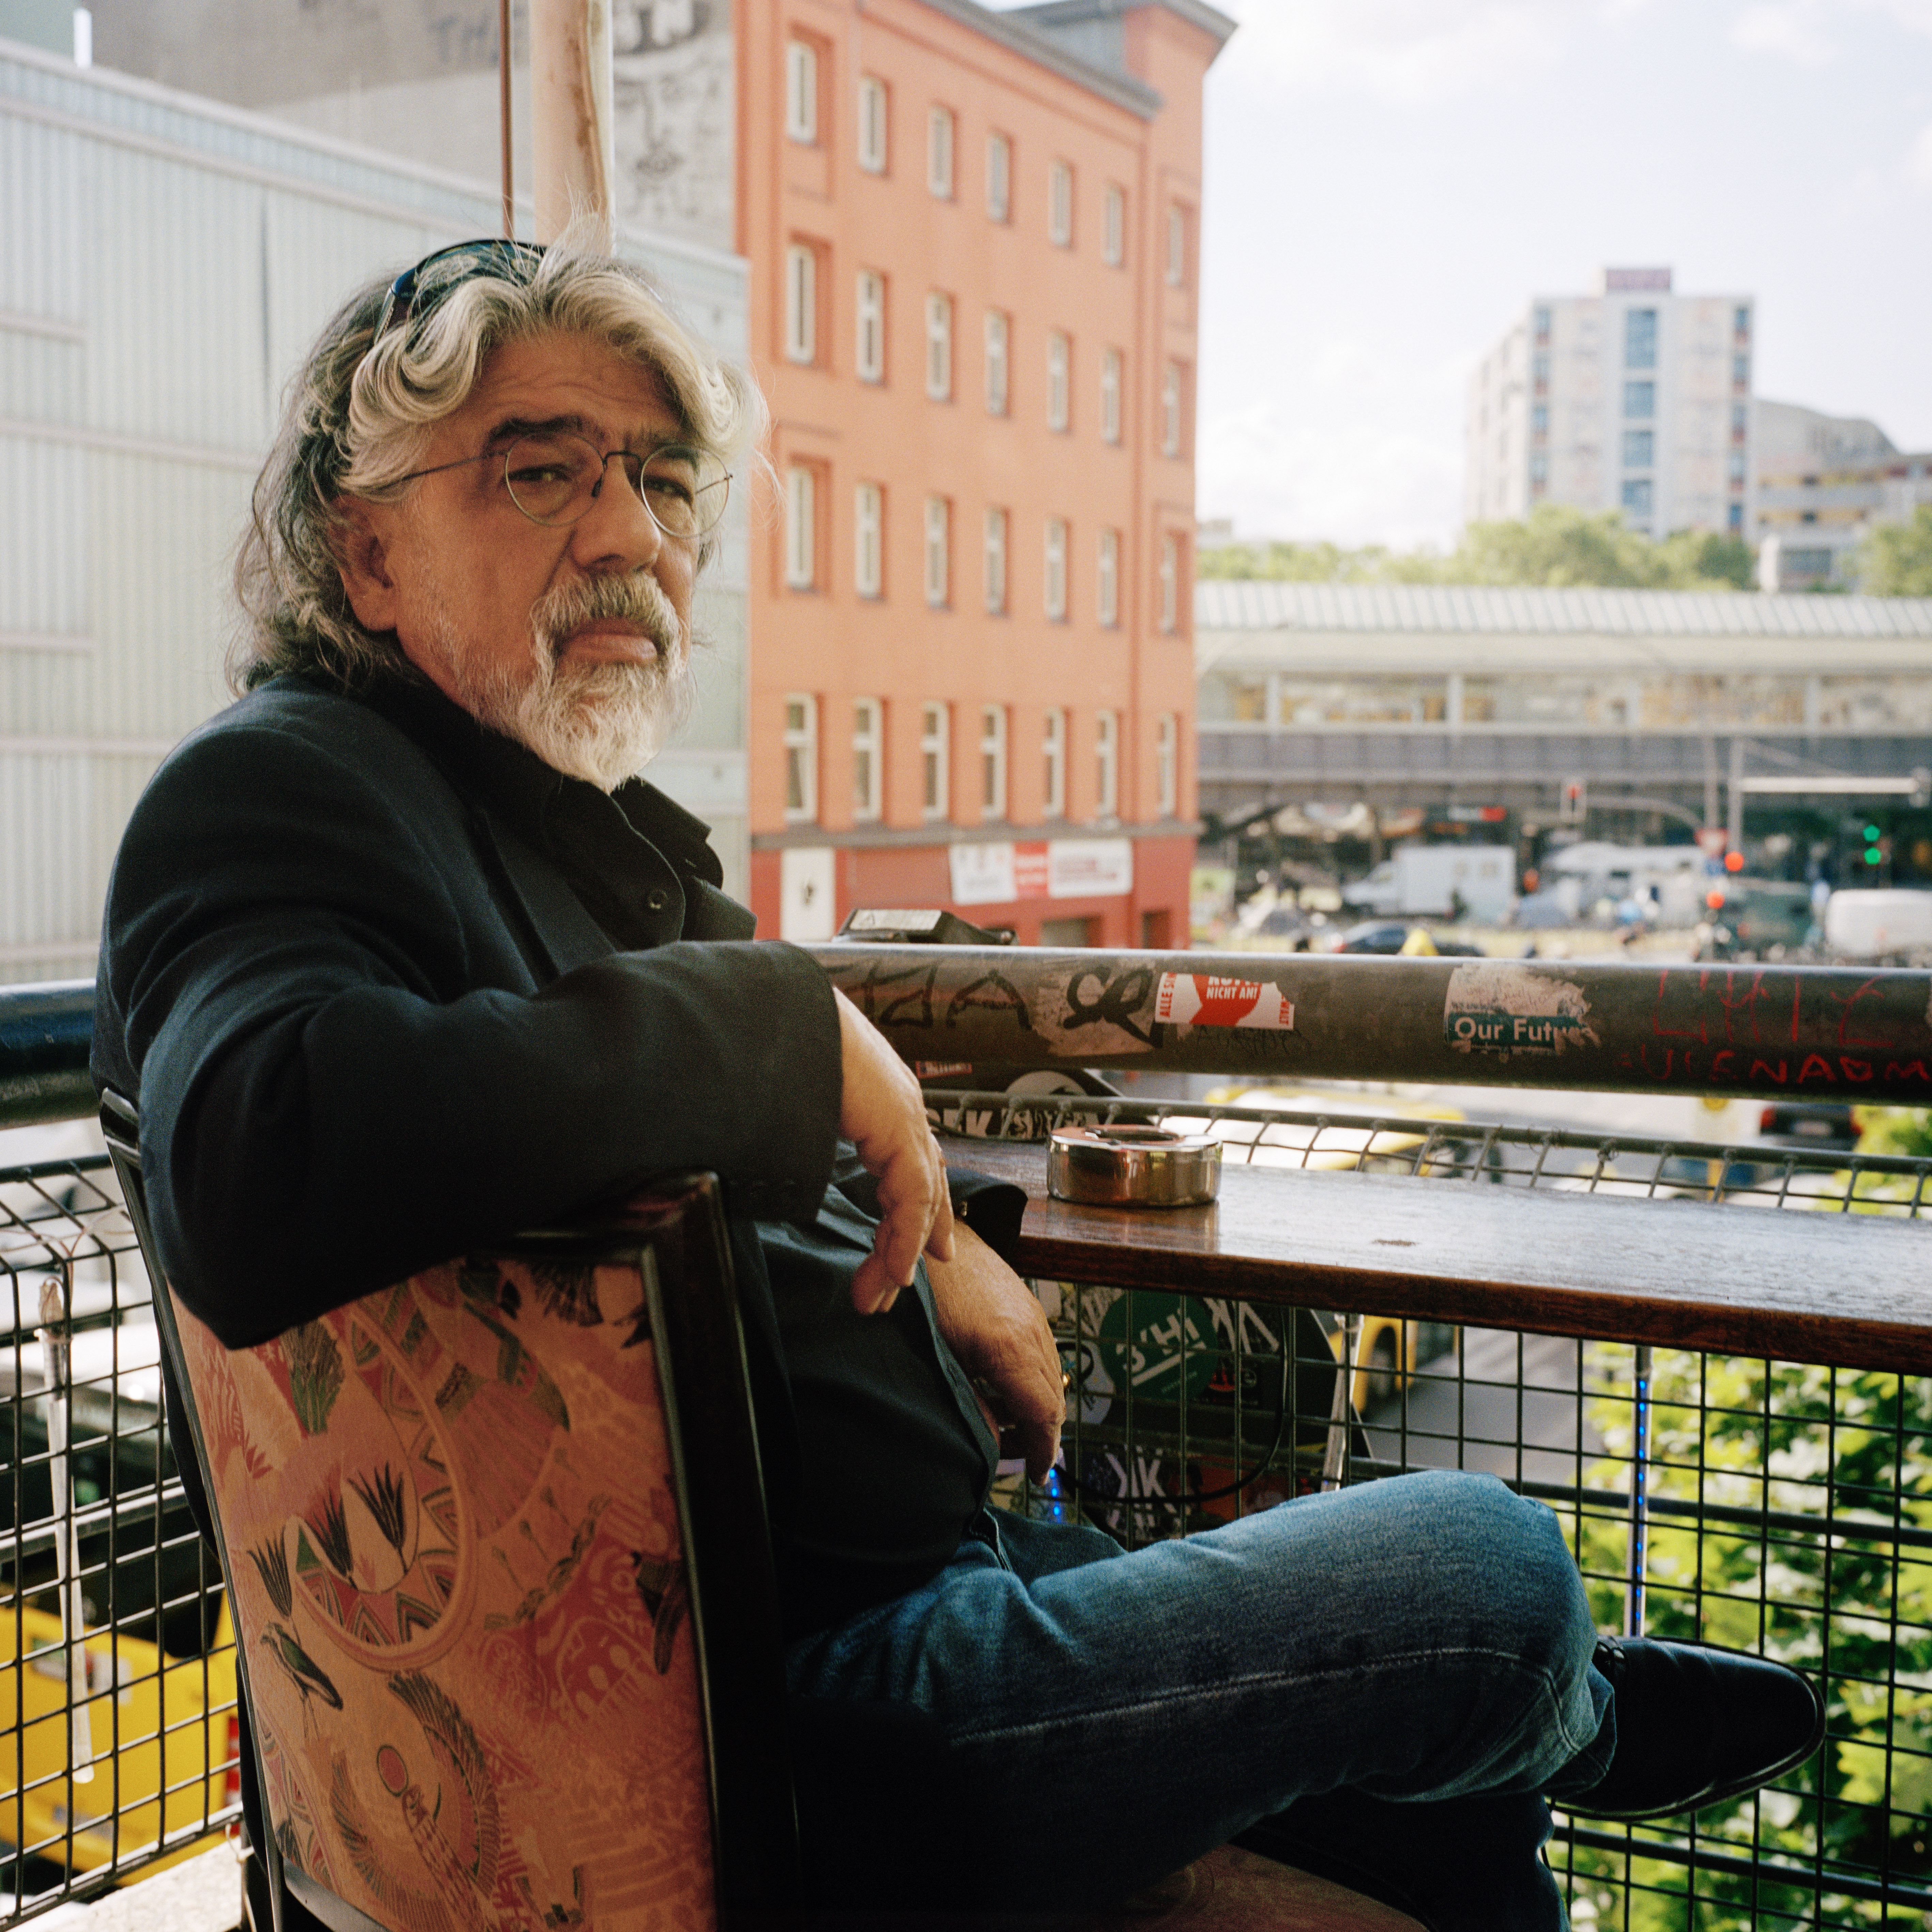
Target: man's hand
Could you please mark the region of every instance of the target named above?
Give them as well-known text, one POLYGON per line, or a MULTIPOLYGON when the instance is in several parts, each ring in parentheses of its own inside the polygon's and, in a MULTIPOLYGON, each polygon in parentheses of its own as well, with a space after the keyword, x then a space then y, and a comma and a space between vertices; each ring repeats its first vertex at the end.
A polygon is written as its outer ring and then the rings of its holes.
POLYGON ((947 1344, 974 1383, 982 1410, 996 1438, 1010 1432, 1033 1480, 1042 1480, 1054 1462, 1066 1412, 1064 1381, 1060 1361, 1045 1312, 1026 1286, 970 1228, 957 1228, 952 1260, 928 1264, 939 1325, 947 1344))
POLYGON ((865 1168, 876 1178, 881 1219, 872 1251, 856 1274, 851 1289, 854 1306, 862 1315, 886 1312, 910 1280, 920 1252, 942 1262, 954 1254, 954 1228, 943 1159, 926 1119, 923 1096, 910 1070, 844 994, 833 989, 841 1030, 842 1096, 840 1132, 854 1142, 865 1168))

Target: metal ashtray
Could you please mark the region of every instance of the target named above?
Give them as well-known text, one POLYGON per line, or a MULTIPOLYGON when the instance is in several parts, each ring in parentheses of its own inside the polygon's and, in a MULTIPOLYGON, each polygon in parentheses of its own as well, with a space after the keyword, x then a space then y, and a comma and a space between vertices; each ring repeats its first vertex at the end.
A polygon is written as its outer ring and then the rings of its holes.
POLYGON ((1057 1129, 1049 1136, 1048 1190, 1054 1198, 1087 1204, 1128 1207, 1180 1208, 1212 1202, 1217 1196, 1222 1161, 1221 1144, 1205 1135, 1184 1135, 1153 1126, 1120 1125, 1057 1129))

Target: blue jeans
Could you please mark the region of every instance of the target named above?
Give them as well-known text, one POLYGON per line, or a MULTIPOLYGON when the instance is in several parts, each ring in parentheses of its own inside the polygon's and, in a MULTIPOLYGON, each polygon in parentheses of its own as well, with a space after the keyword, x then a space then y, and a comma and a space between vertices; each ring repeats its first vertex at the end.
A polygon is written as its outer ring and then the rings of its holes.
POLYGON ((1545 1790, 1584 1788, 1600 1774, 1614 1742, 1608 1683, 1591 1665, 1594 1636, 1582 1584, 1551 1513, 1486 1476, 1420 1474, 1298 1500, 1208 1533, 1126 1553, 1098 1531, 983 1512, 949 1567, 924 1587, 792 1646, 788 1668, 795 1694, 914 1708, 936 1724, 953 1780, 931 1828, 934 1902, 1011 1911, 1093 1906, 1151 1881, 1228 1839, 1384 1897, 1441 1932, 1550 1932, 1565 1923, 1556 1884, 1538 1855, 1549 1827, 1545 1790))

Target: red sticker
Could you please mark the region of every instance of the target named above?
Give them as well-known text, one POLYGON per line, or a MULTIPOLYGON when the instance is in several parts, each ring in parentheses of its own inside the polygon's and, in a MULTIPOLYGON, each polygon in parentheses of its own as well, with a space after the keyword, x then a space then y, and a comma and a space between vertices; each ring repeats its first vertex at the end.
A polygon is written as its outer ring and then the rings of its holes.
POLYGON ((1168 973, 1161 976, 1157 992, 1156 1018, 1166 1023, 1212 1027, 1293 1030, 1294 1008, 1276 985, 1210 975, 1168 973))

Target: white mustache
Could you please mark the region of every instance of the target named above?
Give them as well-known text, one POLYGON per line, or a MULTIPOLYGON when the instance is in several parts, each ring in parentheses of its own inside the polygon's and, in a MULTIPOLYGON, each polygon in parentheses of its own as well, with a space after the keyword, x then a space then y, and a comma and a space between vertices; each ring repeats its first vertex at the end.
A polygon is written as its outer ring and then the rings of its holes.
POLYGON ((577 630, 592 622, 614 620, 639 625, 656 647, 660 664, 668 670, 676 662, 684 641, 684 628, 667 595, 652 576, 641 572, 628 577, 600 576, 559 585, 539 598, 531 610, 532 629, 554 665, 557 662, 563 645, 577 630))

